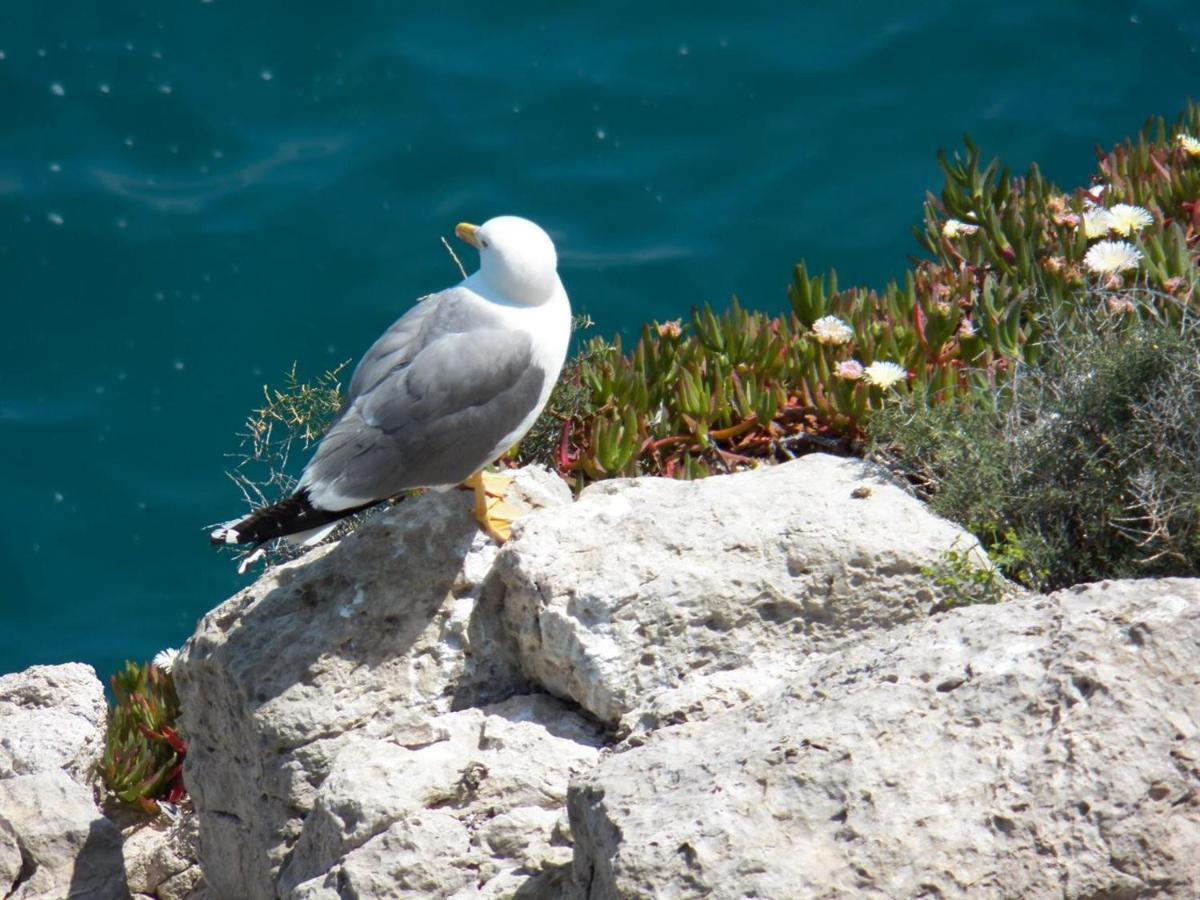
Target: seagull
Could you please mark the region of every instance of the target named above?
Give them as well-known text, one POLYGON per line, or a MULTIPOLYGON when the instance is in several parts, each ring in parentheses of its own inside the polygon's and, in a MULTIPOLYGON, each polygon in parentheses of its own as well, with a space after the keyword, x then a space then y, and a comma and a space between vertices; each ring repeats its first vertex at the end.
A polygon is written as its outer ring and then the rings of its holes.
POLYGON ((482 471, 524 436, 543 410, 565 362, 571 327, 570 302, 557 272, 557 255, 549 235, 533 222, 516 216, 498 216, 479 226, 460 222, 455 235, 479 251, 480 269, 456 285, 423 298, 378 338, 355 368, 343 405, 306 466, 293 496, 214 529, 209 538, 214 545, 252 544, 258 547, 278 537, 309 546, 323 540, 341 519, 415 488, 446 490, 462 484, 475 491, 475 518, 500 543, 510 536, 513 511, 502 502, 510 478, 482 471))

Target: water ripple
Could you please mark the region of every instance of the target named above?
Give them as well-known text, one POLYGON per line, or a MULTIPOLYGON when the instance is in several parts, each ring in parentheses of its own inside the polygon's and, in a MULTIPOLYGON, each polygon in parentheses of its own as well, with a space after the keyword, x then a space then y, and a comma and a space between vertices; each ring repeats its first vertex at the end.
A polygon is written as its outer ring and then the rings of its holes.
POLYGON ((303 183, 310 188, 318 188, 336 178, 335 168, 300 164, 336 156, 352 144, 349 135, 317 139, 296 139, 284 141, 269 155, 249 162, 233 171, 218 174, 168 177, 93 167, 89 172, 100 188, 109 193, 161 213, 194 214, 206 212, 222 200, 262 184, 277 186, 292 183, 303 183))

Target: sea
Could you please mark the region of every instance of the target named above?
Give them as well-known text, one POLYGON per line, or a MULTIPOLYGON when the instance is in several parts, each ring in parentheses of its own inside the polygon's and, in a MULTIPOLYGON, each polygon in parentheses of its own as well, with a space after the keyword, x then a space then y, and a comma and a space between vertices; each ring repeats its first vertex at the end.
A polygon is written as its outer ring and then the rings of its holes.
POLYGON ((1193 0, 1106 2, 604 3, 563 2, 412 4, 379 0, 66 0, 7 3, 0 11, 0 674, 40 663, 87 661, 105 678, 123 662, 181 645, 203 614, 249 582, 207 543, 207 527, 246 508, 228 475, 247 414, 295 363, 303 379, 357 356, 418 297, 458 280, 443 242, 455 224, 512 212, 537 220, 553 235, 574 309, 594 322, 585 335, 636 337, 644 321, 683 318, 699 303, 783 311, 793 264, 838 270, 841 283, 881 286, 909 266, 924 197, 941 186, 936 151, 955 151, 966 133, 1018 173, 1034 161, 1061 187, 1087 184, 1096 151, 1136 132, 1149 115, 1175 116, 1200 90, 1200 19, 1193 0))

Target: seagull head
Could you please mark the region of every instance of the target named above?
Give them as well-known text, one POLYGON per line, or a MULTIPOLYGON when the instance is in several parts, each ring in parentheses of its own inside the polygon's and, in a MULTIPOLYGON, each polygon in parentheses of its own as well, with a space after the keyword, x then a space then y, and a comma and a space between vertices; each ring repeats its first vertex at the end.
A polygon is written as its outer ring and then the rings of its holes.
POLYGON ((498 216, 479 226, 461 222, 454 230, 458 237, 479 250, 480 270, 470 279, 496 299, 519 305, 539 305, 551 299, 559 288, 556 251, 550 238, 542 228, 527 219, 514 216, 498 216))

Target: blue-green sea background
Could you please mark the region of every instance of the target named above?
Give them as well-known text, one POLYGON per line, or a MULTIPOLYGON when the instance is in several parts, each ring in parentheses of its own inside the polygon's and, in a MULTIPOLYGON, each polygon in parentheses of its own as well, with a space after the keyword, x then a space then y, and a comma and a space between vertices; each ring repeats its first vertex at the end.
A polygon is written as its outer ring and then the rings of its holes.
POLYGON ((702 301, 723 306, 734 292, 749 306, 782 311, 791 266, 802 257, 818 269, 837 267, 843 281, 878 285, 904 271, 925 192, 941 184, 934 154, 969 134, 1018 171, 1034 160, 1062 187, 1083 184, 1094 167, 1093 148, 1133 134, 1150 114, 1176 115, 1200 89, 1200 20, 1194 2, 1062 3, 675 4, 456 3, 442 11, 367 0, 194 0, 5 3, 0 14, 0 564, 0 673, 43 662, 89 661, 105 676, 126 657, 145 658, 188 637, 197 618, 245 583, 207 544, 204 526, 242 511, 240 495, 224 474, 246 413, 296 360, 305 376, 357 355, 418 296, 456 280, 440 241, 458 221, 518 212, 544 224, 560 246, 561 271, 577 311, 591 314, 597 333, 634 335, 643 320, 677 318, 702 301))

